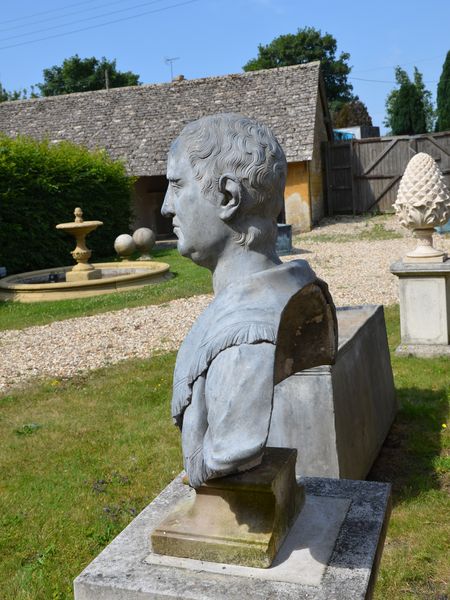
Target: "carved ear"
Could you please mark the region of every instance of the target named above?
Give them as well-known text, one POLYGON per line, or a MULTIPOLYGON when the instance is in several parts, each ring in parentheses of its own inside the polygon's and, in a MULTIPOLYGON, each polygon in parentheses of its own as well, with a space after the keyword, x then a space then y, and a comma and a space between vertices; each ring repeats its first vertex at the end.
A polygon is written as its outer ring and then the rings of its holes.
POLYGON ((219 208, 219 216, 224 222, 231 220, 237 213, 241 204, 241 197, 242 185, 233 174, 225 174, 220 177, 218 184, 219 186, 219 191, 224 195, 219 208))

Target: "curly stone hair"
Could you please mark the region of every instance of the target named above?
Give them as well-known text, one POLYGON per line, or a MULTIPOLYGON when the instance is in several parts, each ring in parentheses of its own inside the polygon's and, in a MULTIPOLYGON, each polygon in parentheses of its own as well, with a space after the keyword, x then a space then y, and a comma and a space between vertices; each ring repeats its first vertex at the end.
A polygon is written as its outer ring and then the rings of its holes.
POLYGON ((283 207, 287 165, 284 152, 271 130, 262 123, 235 113, 222 113, 203 117, 186 125, 174 144, 181 144, 185 150, 194 172, 195 177, 202 182, 202 190, 208 194, 215 194, 219 188, 219 178, 229 172, 237 177, 243 188, 243 198, 242 209, 238 218, 228 224, 236 233, 236 241, 245 247, 255 249, 259 247, 273 246, 276 239, 276 220, 283 207))

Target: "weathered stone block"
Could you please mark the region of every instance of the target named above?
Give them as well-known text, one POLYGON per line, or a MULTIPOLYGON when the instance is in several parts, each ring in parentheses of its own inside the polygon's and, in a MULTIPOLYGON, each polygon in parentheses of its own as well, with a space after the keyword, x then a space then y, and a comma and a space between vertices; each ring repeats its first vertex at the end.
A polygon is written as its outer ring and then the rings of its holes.
POLYGON ((295 480, 296 449, 266 448, 261 465, 251 470, 235 475, 210 480, 195 490, 185 499, 160 523, 151 536, 152 549, 159 554, 255 567, 269 567, 302 507, 304 502, 304 490, 295 480))
POLYGON ((365 478, 377 456, 397 412, 397 406, 382 306, 367 306, 337 308, 339 346, 336 363, 332 366, 323 366, 305 370, 290 377, 276 386, 271 425, 268 442, 270 446, 298 448, 297 475, 360 479, 365 478))

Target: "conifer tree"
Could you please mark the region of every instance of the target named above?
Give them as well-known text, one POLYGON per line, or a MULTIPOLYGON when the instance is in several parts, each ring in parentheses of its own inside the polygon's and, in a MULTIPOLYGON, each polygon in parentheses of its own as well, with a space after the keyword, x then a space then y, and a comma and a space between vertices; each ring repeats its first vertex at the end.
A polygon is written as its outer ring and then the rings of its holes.
POLYGON ((407 73, 398 66, 395 70, 396 82, 400 87, 391 91, 386 100, 386 113, 385 126, 390 127, 392 135, 412 135, 424 133, 431 129, 433 114, 433 109, 429 93, 425 88, 421 74, 415 67, 414 72, 414 81, 411 81, 407 73))
POLYGON ((436 131, 446 131, 450 130, 450 50, 447 54, 443 67, 442 73, 438 84, 437 93, 437 108, 436 112, 437 114, 436 131))

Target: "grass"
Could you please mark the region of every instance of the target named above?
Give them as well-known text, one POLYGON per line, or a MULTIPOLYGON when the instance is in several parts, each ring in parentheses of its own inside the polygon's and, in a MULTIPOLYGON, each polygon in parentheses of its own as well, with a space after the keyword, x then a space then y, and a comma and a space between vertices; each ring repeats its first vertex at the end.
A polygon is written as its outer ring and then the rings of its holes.
MULTIPOLYGON (((72 580, 98 553, 173 477, 181 467, 178 433, 168 416, 174 355, 170 354, 143 361, 129 361, 65 382, 53 380, 0 397, 0 438, 1 508, 0 565, 1 597, 7 600, 63 600, 72 598, 72 580)), ((371 479, 392 482, 394 505, 375 595, 376 600, 446 599, 449 592, 449 459, 450 435, 442 425, 448 421, 449 378, 448 359, 425 360, 392 356, 397 392, 402 406, 395 424, 370 475, 371 479)), ((389 307, 386 312, 391 349, 399 342, 398 307, 389 307)))
POLYGON ((20 329, 35 325, 41 325, 55 321, 76 317, 85 316, 126 308, 155 304, 160 304, 178 298, 208 293, 212 290, 210 271, 197 266, 188 259, 181 257, 176 249, 165 249, 153 252, 155 260, 169 263, 174 276, 171 280, 158 284, 146 286, 141 289, 82 299, 44 302, 25 304, 13 302, 0 302, 0 330, 11 329, 20 329))
POLYGON ((72 597, 72 580, 108 542, 112 540, 139 511, 147 505, 181 468, 178 433, 170 418, 169 401, 174 355, 170 354, 145 361, 130 361, 69 382, 49 381, 26 391, 7 395, 0 399, 0 437, 1 441, 0 472, 5 475, 1 484, 0 588, 0 598, 7 600, 60 600, 72 597))
MULTIPOLYGON (((392 355, 392 364, 400 411, 381 452, 368 478, 391 482, 393 487, 393 508, 374 600, 411 599, 448 600, 450 592, 450 567, 448 559, 450 548, 450 442, 448 414, 450 395, 449 358, 429 359, 408 358, 392 355)), ((386 312, 390 346, 392 351, 399 342, 398 307, 390 307, 386 312)))

